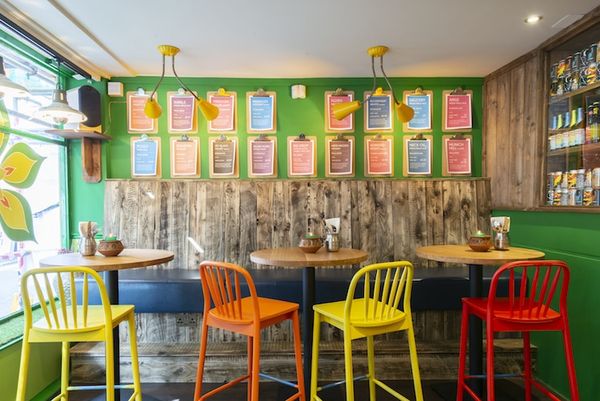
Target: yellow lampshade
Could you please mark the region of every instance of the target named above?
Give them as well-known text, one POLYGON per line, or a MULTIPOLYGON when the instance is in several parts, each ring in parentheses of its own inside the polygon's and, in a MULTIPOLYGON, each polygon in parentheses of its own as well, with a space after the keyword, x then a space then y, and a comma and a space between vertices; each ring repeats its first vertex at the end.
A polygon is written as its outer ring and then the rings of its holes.
POLYGON ((204 99, 200 98, 198 100, 198 106, 200 110, 206 119, 210 121, 216 119, 219 114, 219 108, 204 99))
POLYGON ((152 98, 149 98, 146 103, 144 107, 144 112, 147 117, 154 119, 156 119, 161 116, 162 112, 161 106, 152 98))
POLYGON ((336 104, 332 106, 332 110, 334 117, 338 120, 342 120, 349 115, 357 110, 361 107, 361 101, 353 101, 351 102, 345 102, 336 104))
POLYGON ((404 123, 409 122, 414 116, 414 109, 402 102, 395 104, 395 106, 397 115, 399 120, 404 123))

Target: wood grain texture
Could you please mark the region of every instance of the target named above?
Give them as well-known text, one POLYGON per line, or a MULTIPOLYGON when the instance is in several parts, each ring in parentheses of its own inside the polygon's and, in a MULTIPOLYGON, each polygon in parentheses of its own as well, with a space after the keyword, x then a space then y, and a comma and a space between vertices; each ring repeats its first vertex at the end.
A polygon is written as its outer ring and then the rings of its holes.
POLYGON ((512 247, 505 251, 500 251, 492 249, 486 252, 476 252, 472 250, 466 245, 435 245, 417 248, 416 253, 418 257, 443 262, 486 265, 498 265, 509 262, 520 260, 542 259, 545 255, 543 252, 524 248, 512 247))
POLYGON ((106 185, 105 208, 105 231, 114 233, 122 239, 127 248, 169 249, 177 257, 167 268, 196 269, 200 259, 223 260, 251 268, 250 253, 256 250, 277 247, 295 247, 306 232, 309 221, 314 232, 322 235, 322 218, 340 216, 342 223, 340 237, 342 247, 360 249, 369 253, 368 263, 405 259, 415 261, 415 247, 436 244, 465 244, 470 234, 478 229, 489 230, 490 202, 490 180, 467 178, 463 179, 365 180, 287 180, 252 181, 222 180, 217 181, 185 180, 153 181, 109 180, 106 185), (187 237, 195 239, 205 251, 200 255, 188 245, 187 237))
POLYGON ((106 257, 101 255, 87 256, 83 256, 78 253, 73 253, 61 254, 44 258, 40 260, 40 266, 80 266, 89 267, 96 271, 118 270, 151 266, 166 263, 171 261, 175 258, 173 252, 165 250, 141 249, 125 249, 122 253, 117 256, 106 257))

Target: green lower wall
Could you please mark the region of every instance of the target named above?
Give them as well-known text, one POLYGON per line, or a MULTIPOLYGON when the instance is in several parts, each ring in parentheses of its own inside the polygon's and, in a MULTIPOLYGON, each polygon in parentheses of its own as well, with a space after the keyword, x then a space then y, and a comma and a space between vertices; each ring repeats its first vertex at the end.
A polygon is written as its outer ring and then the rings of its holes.
MULTIPOLYGON (((600 319, 597 318, 596 307, 600 307, 600 214, 554 212, 524 212, 495 210, 494 215, 511 216, 511 245, 538 249, 545 252, 547 259, 562 259, 570 265, 571 279, 568 302, 570 325, 580 392, 582 401, 598 401, 600 392, 600 387, 598 362, 600 358, 600 344, 597 337, 600 333, 600 319)), ((538 357, 535 376, 568 397, 569 391, 561 336, 556 333, 538 333, 532 337, 533 343, 538 346, 538 357)))
MULTIPOLYGON (((46 393, 53 393, 58 389, 56 380, 60 377, 60 362, 61 344, 33 344, 31 350, 28 385, 26 397, 29 401, 34 398, 46 401, 47 397, 42 397, 46 393), (39 394, 40 397, 34 397, 39 394)), ((5 400, 14 400, 16 396, 17 383, 20 360, 21 347, 22 343, 18 342, 0 350, 0 389, 0 399, 5 400)))

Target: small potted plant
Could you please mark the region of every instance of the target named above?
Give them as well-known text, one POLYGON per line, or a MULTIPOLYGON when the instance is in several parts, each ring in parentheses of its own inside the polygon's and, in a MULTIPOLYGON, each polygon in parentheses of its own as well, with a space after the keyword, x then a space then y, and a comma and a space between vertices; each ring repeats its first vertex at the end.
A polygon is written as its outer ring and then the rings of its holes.
POLYGON ((119 255, 123 251, 124 247, 121 241, 117 239, 117 237, 113 234, 109 234, 104 239, 99 241, 98 248, 98 252, 106 257, 110 257, 119 255))

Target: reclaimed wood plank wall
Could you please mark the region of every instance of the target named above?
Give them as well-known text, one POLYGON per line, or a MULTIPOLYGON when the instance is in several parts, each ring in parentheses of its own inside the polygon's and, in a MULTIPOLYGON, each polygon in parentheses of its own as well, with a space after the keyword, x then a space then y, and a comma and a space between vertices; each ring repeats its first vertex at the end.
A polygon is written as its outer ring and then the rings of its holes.
MULTIPOLYGON (((105 209, 105 232, 117 233, 127 247, 170 249, 177 257, 166 268, 196 269, 201 259, 226 260, 251 268, 249 253, 260 248, 296 245, 306 229, 308 219, 319 225, 322 218, 338 216, 342 219, 341 244, 346 247, 360 248, 369 252, 369 262, 408 259, 420 267, 437 263, 415 259, 415 248, 422 245, 466 242, 470 233, 478 229, 489 230, 490 198, 488 179, 468 179, 436 180, 425 180, 200 181, 156 181, 110 180, 106 182, 105 209), (206 250, 203 256, 197 255, 186 239, 190 235, 206 250)), ((136 315, 139 340, 143 343, 182 343, 199 341, 198 327, 181 327, 176 324, 179 314, 144 313, 136 315)), ((433 341, 456 339, 460 330, 460 311, 425 311, 414 314, 417 340, 433 341)), ((291 341, 289 328, 284 324, 263 332, 264 341, 291 341)), ((241 341, 238 337, 219 330, 211 331, 211 340, 224 342, 241 341)), ((331 328, 323 330, 324 339, 335 341, 341 334, 331 328)), ((126 341, 127 331, 121 330, 122 339, 126 341)), ((194 321, 201 321, 198 313, 194 321)))
POLYGON ((108 180, 106 184, 104 231, 117 234, 128 248, 155 248, 172 250, 176 256, 167 268, 196 269, 200 260, 187 240, 188 236, 194 238, 204 249, 203 259, 224 260, 248 267, 252 266, 248 255, 256 249, 271 247, 295 246, 306 231, 308 219, 320 233, 323 218, 340 216, 341 220, 341 246, 362 249, 369 253, 369 263, 406 259, 425 266, 425 261, 416 261, 415 250, 418 246, 445 243, 465 243, 470 233, 479 229, 488 230, 490 210, 489 179, 455 179, 450 180, 356 180, 266 181, 158 181, 108 180))
POLYGON ((540 206, 540 168, 542 164, 542 147, 546 145, 541 138, 543 129, 542 110, 544 106, 543 91, 544 80, 543 69, 544 60, 543 52, 538 50, 530 53, 486 77, 484 81, 484 117, 483 170, 485 176, 491 177, 492 209, 530 209, 540 206))

